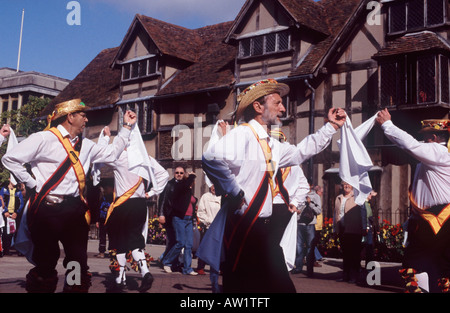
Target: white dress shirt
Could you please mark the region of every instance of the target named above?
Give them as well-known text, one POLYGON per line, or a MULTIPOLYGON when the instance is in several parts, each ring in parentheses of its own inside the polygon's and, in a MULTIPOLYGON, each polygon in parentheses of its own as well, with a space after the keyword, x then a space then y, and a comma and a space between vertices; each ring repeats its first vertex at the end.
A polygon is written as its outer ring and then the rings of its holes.
MULTIPOLYGON (((139 176, 129 171, 128 153, 126 149, 121 154, 118 159, 114 162, 109 164, 113 167, 114 172, 116 197, 119 197, 136 185, 139 180, 139 176)), ((156 181, 157 188, 152 188, 149 192, 149 196, 157 195, 162 192, 168 180, 169 176, 168 172, 159 164, 156 160, 149 156, 153 171, 156 181)), ((137 190, 130 198, 145 198, 145 187, 144 183, 141 183, 137 190)))
MULTIPOLYGON (((265 157, 261 147, 251 128, 247 126, 239 126, 230 131, 215 144, 204 153, 203 158, 204 164, 210 163, 216 176, 214 183, 217 195, 222 195, 227 194, 238 195, 240 188, 245 192, 245 203, 242 207, 239 213, 243 214, 257 191, 266 171, 266 166, 265 157)), ((254 128, 260 139, 266 139, 271 148, 272 158, 275 164, 275 168, 274 179, 277 169, 285 167, 299 165, 311 157, 317 154, 326 148, 331 141, 332 136, 337 132, 329 122, 315 133, 306 137, 297 146, 286 143, 282 143, 275 139, 270 137, 264 127, 254 119, 248 123, 254 128)), ((259 216, 262 217, 267 217, 271 216, 273 203, 270 188, 259 216)))
POLYGON ((446 146, 436 143, 423 143, 419 142, 412 136, 397 127, 389 120, 382 124, 382 128, 385 134, 390 140, 401 148, 404 149, 420 162, 417 166, 411 192, 412 192, 413 200, 419 208, 424 209, 437 205, 450 203, 450 154, 446 146))
MULTIPOLYGON (((4 155, 2 159, 4 166, 29 188, 35 188, 38 193, 44 184, 57 169, 67 156, 67 153, 57 137, 51 131, 41 131, 30 136, 4 155), (31 170, 35 178, 28 173, 23 165, 27 163, 31 164, 31 170)), ((112 145, 98 145, 87 138, 83 138, 82 147, 80 152, 79 159, 83 167, 86 175, 91 164, 98 162, 111 162, 115 160, 125 148, 128 141, 128 137, 130 133, 128 129, 122 128, 112 145)), ((79 196, 79 185, 73 167, 67 173, 64 178, 50 193, 54 195, 79 196)), ((64 138, 70 135, 62 125, 58 125, 58 129, 64 138)), ((73 146, 78 139, 78 136, 70 140, 73 146)))

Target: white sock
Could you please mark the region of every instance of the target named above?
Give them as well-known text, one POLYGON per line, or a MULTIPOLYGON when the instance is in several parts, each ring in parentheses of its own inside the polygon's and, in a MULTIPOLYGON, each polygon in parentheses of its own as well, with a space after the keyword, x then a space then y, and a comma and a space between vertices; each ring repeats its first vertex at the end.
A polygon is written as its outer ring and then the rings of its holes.
POLYGON ((125 274, 126 258, 126 253, 116 254, 117 261, 119 265, 119 274, 117 278, 116 279, 116 283, 120 284, 121 283, 126 280, 125 274))
POLYGON ((144 251, 140 249, 136 249, 132 251, 132 255, 135 261, 136 260, 138 262, 140 270, 142 277, 144 277, 146 273, 150 272, 149 271, 146 260, 144 251))

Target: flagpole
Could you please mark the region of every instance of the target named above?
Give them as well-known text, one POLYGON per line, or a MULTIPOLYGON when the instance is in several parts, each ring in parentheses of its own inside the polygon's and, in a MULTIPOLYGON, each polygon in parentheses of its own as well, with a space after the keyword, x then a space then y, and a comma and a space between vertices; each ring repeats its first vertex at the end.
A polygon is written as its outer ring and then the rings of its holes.
POLYGON ((24 10, 25 12, 24 8, 22 14, 21 28, 20 33, 19 50, 18 55, 17 68, 16 72, 19 72, 20 60, 21 54, 22 38, 23 31, 24 15, 24 10))

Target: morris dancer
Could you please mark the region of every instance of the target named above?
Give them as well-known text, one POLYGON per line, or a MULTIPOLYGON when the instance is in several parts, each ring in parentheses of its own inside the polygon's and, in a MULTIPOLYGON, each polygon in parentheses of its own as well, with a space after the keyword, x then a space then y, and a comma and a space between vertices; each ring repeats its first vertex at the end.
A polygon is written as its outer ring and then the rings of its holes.
POLYGON ((416 167, 414 179, 410 191, 410 200, 412 207, 412 214, 408 222, 408 244, 406 248, 403 263, 402 275, 405 280, 407 292, 422 292, 417 283, 416 274, 427 272, 429 279, 429 292, 449 292, 450 264, 450 223, 448 219, 450 215, 450 144, 449 140, 450 120, 423 120, 421 132, 424 137, 424 144, 418 141, 410 135, 394 125, 387 109, 379 112, 376 120, 388 138, 395 144, 405 150, 420 162, 416 167))
MULTIPOLYGON (((139 140, 135 140, 130 142, 129 146, 122 152, 117 160, 108 164, 113 167, 115 182, 115 187, 114 200, 108 211, 105 223, 107 229, 109 240, 109 248, 114 251, 118 266, 118 270, 116 278, 116 286, 121 290, 126 284, 125 268, 127 260, 127 253, 131 251, 132 258, 137 262, 138 268, 142 276, 142 281, 138 292, 144 292, 150 289, 154 279, 149 270, 147 257, 145 252, 147 232, 143 231, 148 226, 146 198, 147 191, 153 195, 157 195, 161 193, 167 183, 169 176, 168 172, 154 159, 146 154, 141 156, 149 159, 148 165, 148 169, 154 172, 150 175, 138 175, 130 170, 130 165, 129 158, 135 156, 134 152, 129 152, 131 143, 141 142, 139 140), (154 177, 154 181, 150 181, 149 176, 154 177)), ((140 133, 134 128, 131 136, 140 136, 140 133)), ((109 128, 104 130, 108 132, 109 128)), ((144 169, 141 173, 145 173, 144 169)))
MULTIPOLYGON (((26 216, 32 242, 34 246, 31 262, 35 265, 26 276, 26 291, 31 292, 40 292, 44 293, 55 292, 58 280, 56 267, 60 254, 59 240, 65 250, 64 268, 72 261, 76 261, 81 270, 81 284, 66 281, 63 292, 89 292, 91 276, 88 271, 87 256, 87 249, 90 215, 84 198, 86 173, 93 162, 103 162, 114 161, 126 147, 131 127, 136 121, 136 114, 130 111, 126 111, 123 122, 127 125, 119 132, 112 145, 101 146, 81 136, 87 122, 86 112, 87 108, 79 98, 58 104, 48 119, 49 124, 46 130, 33 134, 4 155, 2 159, 3 164, 14 176, 16 180, 24 183, 30 196, 30 202, 26 216), (29 163, 35 178, 29 174, 23 164, 29 163)), ((21 222, 21 227, 26 226, 21 222)))
POLYGON ((234 128, 203 154, 203 169, 216 188, 217 194, 223 196, 222 208, 202 242, 197 254, 217 270, 218 266, 214 255, 220 255, 222 239, 225 247, 225 257, 223 271, 223 292, 296 292, 295 287, 290 277, 280 245, 273 241, 274 226, 271 222, 271 218, 276 184, 274 180, 278 169, 300 164, 312 156, 322 151, 330 142, 337 129, 345 122, 346 115, 343 109, 331 109, 328 114, 329 122, 316 133, 308 136, 296 146, 288 143, 282 143, 269 137, 266 127, 280 125, 280 117, 285 110, 281 98, 289 93, 289 87, 272 79, 268 79, 256 83, 244 90, 238 97, 239 106, 236 112, 236 122, 243 116, 247 124, 234 128), (223 235, 223 219, 226 214, 227 220, 223 235), (212 231, 212 227, 218 228, 212 231))

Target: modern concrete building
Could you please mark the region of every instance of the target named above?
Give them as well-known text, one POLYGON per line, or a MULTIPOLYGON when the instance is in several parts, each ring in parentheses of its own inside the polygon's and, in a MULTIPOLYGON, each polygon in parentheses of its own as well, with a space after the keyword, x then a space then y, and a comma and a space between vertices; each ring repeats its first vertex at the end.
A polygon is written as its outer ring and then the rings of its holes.
POLYGON ((52 99, 58 95, 69 83, 70 81, 65 79, 45 74, 32 71, 30 72, 17 71, 10 68, 0 68, 0 114, 7 111, 20 109, 23 105, 27 103, 30 96, 45 97, 52 99))

